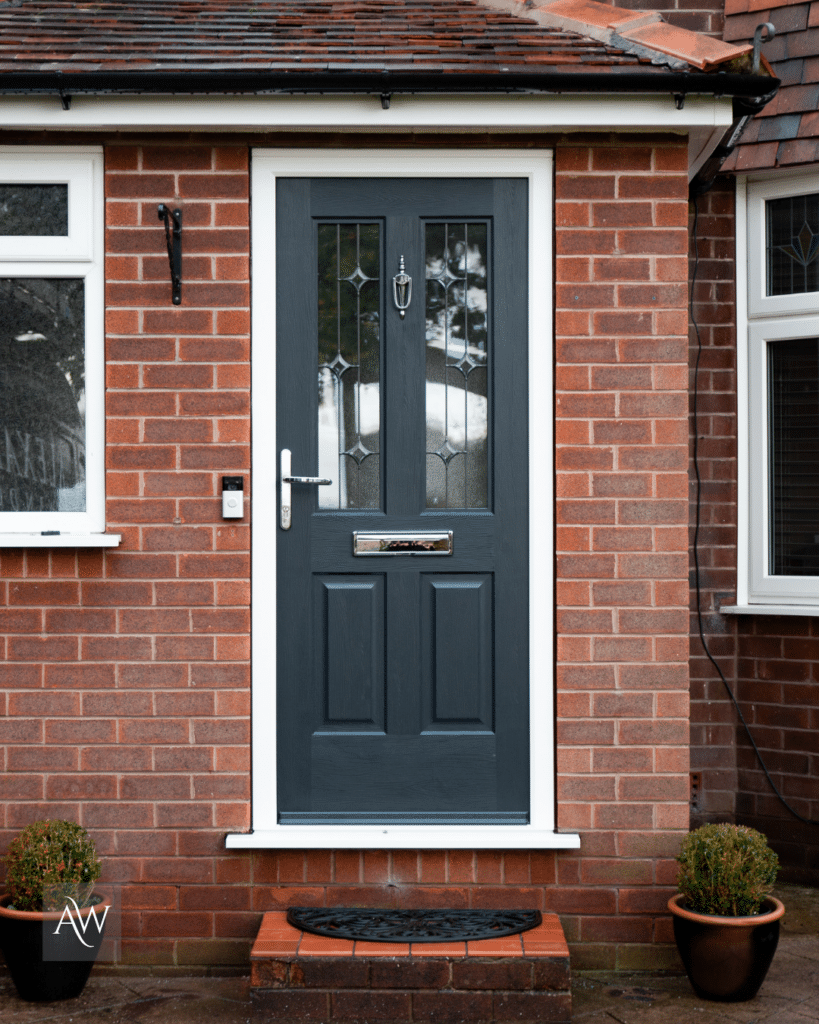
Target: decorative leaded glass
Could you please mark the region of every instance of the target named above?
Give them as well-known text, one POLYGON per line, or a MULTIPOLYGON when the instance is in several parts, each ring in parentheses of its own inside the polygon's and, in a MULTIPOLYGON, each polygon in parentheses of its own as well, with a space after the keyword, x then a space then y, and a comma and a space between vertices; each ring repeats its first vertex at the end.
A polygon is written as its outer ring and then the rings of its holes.
POLYGON ((819 338, 769 342, 769 409, 770 547, 770 571, 772 575, 803 576, 819 576, 819 338))
POLYGON ((767 272, 766 295, 771 296, 788 295, 819 291, 819 194, 808 194, 766 201, 767 252, 767 272))
POLYGON ((68 236, 68 186, 64 184, 0 184, 0 236, 68 236))
POLYGON ((427 223, 426 228, 426 504, 428 508, 486 508, 488 504, 488 463, 487 442, 488 410, 488 227, 486 223, 427 223))
POLYGON ((0 280, 0 511, 53 511, 82 512, 86 508, 85 422, 84 280, 80 279, 34 278, 8 278, 0 280))
POLYGON ((376 223, 326 223, 318 225, 318 384, 319 476, 333 480, 332 485, 318 488, 320 509, 379 508, 380 504, 380 226, 376 223))

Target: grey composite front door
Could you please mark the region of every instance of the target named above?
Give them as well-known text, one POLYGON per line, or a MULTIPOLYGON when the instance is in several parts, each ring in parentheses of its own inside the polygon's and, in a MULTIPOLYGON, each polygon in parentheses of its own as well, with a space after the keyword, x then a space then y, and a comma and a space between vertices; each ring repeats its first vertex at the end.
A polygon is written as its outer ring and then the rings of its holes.
POLYGON ((330 479, 330 485, 293 482, 289 516, 278 522, 277 793, 280 823, 347 824, 382 823, 526 824, 529 818, 527 235, 527 182, 519 178, 377 178, 373 179, 279 178, 276 192, 277 306, 277 452, 291 451, 292 475, 330 479))

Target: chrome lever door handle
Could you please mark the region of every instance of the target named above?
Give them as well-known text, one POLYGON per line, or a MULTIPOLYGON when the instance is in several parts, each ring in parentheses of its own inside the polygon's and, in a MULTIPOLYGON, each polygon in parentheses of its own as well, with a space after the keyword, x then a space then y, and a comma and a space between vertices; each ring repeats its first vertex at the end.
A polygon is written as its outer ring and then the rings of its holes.
POLYGON ((289 530, 292 524, 291 484, 331 485, 332 481, 328 479, 317 477, 295 476, 291 475, 291 451, 285 448, 281 450, 280 459, 281 490, 280 495, 280 525, 282 530, 289 530))

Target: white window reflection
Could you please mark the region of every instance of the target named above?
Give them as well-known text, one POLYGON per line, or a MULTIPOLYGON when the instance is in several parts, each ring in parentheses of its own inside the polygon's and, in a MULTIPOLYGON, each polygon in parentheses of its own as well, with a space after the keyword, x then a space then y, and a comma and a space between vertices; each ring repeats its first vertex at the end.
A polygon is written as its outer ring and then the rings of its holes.
POLYGON ((84 284, 83 279, 7 278, 0 281, 0 510, 13 512, 86 511, 84 284))
POLYGON ((427 508, 484 508, 488 506, 488 302, 487 279, 488 231, 486 223, 427 223, 426 228, 426 394, 427 508))

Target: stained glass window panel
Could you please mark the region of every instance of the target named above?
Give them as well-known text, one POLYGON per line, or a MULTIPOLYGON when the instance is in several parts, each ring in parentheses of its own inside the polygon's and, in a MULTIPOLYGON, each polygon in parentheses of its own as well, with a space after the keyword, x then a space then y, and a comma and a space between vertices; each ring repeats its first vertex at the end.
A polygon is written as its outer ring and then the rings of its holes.
POLYGON ((426 507, 431 508, 488 508, 488 322, 488 227, 486 223, 448 222, 426 224, 426 507))
POLYGON ((319 487, 319 507, 325 509, 360 509, 380 507, 380 266, 380 226, 376 223, 322 223, 318 227, 318 397, 319 475, 332 480, 332 485, 319 487))
POLYGON ((794 196, 766 201, 767 258, 766 265, 766 294, 770 296, 788 295, 819 291, 819 193, 794 196))

